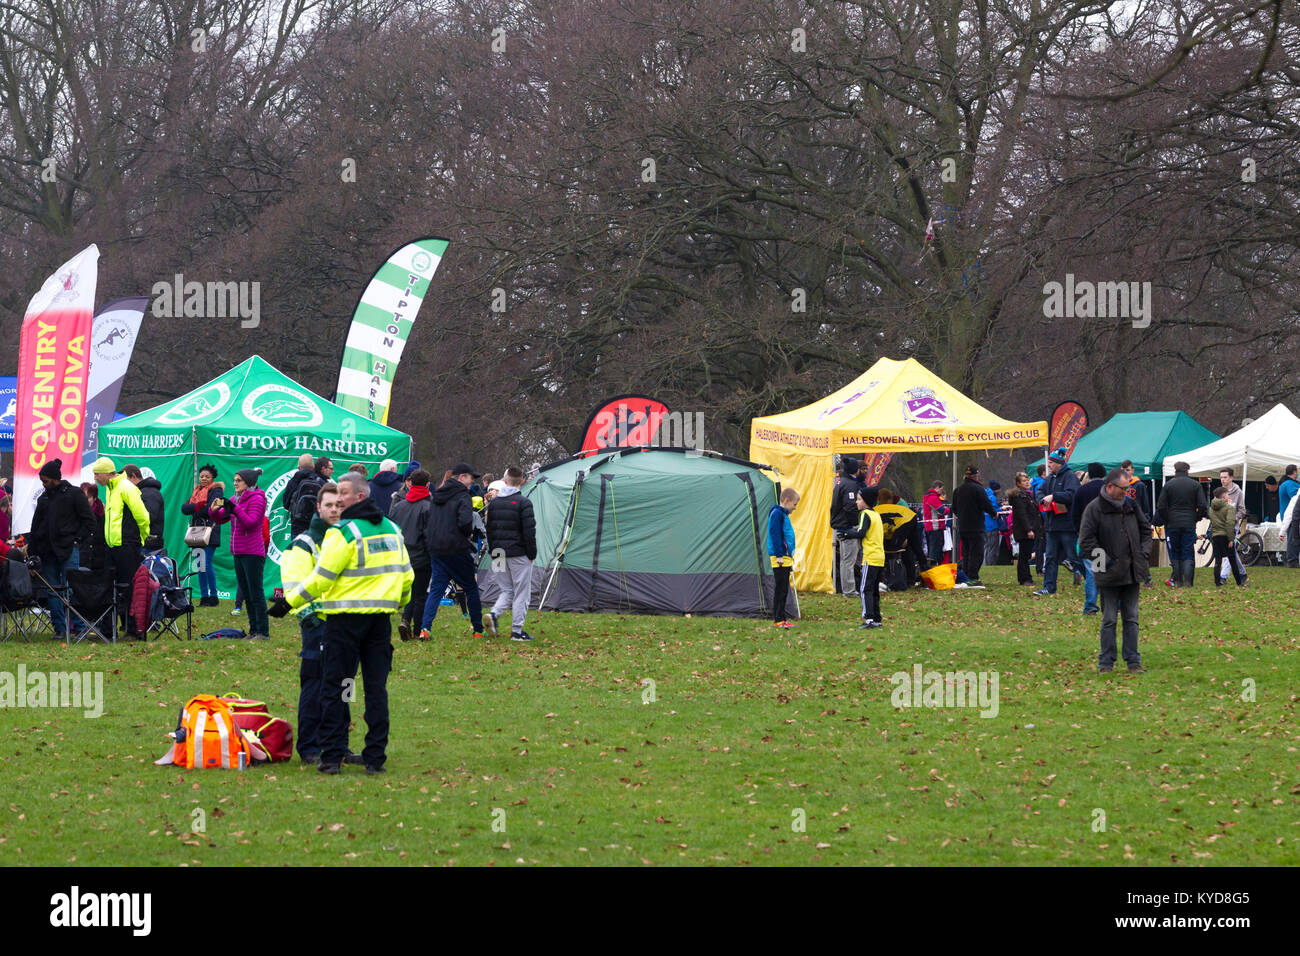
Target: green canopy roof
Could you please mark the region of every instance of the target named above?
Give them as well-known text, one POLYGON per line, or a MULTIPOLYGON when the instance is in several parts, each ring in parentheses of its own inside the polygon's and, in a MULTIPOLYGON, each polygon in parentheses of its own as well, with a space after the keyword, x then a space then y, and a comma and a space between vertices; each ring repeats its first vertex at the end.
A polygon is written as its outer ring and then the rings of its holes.
MULTIPOLYGON (((1072 469, 1082 469, 1092 462, 1098 462, 1108 469, 1116 467, 1124 460, 1131 460, 1138 477, 1158 478, 1161 474, 1161 465, 1165 457, 1217 440, 1219 436, 1182 411, 1153 411, 1137 413, 1120 413, 1084 435, 1075 446, 1069 464, 1072 469)), ((1044 462, 1043 458, 1029 464, 1031 469, 1044 462)))
POLYGON ((365 461, 403 458, 409 451, 408 435, 345 409, 314 394, 258 356, 253 356, 225 373, 176 399, 102 427, 100 447, 138 455, 149 450, 173 450, 197 433, 209 454, 236 456, 280 453, 294 457, 303 452, 365 461), (132 448, 127 436, 147 434, 148 440, 132 448))

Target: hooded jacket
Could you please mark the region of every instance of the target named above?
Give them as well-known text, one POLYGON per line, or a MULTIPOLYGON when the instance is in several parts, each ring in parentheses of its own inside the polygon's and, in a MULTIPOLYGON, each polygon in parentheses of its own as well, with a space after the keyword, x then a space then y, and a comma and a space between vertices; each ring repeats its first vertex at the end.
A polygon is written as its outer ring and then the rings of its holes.
POLYGON ((832 492, 832 497, 829 516, 831 528, 836 531, 848 531, 857 527, 858 521, 857 496, 864 485, 853 475, 840 474, 836 477, 832 492))
POLYGON ((44 490, 37 502, 30 536, 30 549, 36 554, 44 558, 54 557, 61 563, 69 558, 74 547, 80 546, 87 549, 86 558, 88 562, 94 531, 94 517, 85 494, 64 479, 52 488, 44 490))
POLYGON ((795 546, 795 534, 789 516, 789 511, 778 503, 769 510, 767 525, 767 552, 770 557, 778 558, 787 557, 793 558, 795 546))
POLYGON ((1142 582, 1148 577, 1148 561, 1146 547, 1150 540, 1151 526, 1131 500, 1124 497, 1118 505, 1102 493, 1083 510, 1079 535, 1079 554, 1085 560, 1092 560, 1096 585, 1100 587, 1121 587, 1142 582))
POLYGON ((485 522, 488 548, 495 555, 502 551, 505 557, 515 557, 526 556, 531 562, 537 558, 534 509, 531 500, 513 487, 508 492, 498 495, 487 505, 485 522))
POLYGON ((370 490, 370 497, 383 514, 390 515, 393 493, 402 485, 403 479, 400 474, 395 471, 381 471, 369 482, 370 490))
POLYGON ((473 547, 470 538, 473 531, 473 509, 470 490, 454 478, 450 478, 432 493, 432 505, 425 536, 425 547, 430 556, 450 556, 471 554, 473 547))
POLYGON ((323 614, 388 614, 401 610, 410 600, 414 575, 400 529, 382 513, 377 502, 367 497, 353 504, 342 513, 338 525, 328 528, 323 537, 318 562, 301 584, 284 594, 291 609, 300 610, 315 601, 323 614))
POLYGON ((1050 510, 1044 513, 1044 524, 1047 532, 1060 532, 1075 533, 1075 523, 1070 511, 1075 496, 1081 486, 1078 476, 1066 465, 1062 465, 1055 474, 1049 474, 1037 492, 1036 498, 1040 503, 1045 496, 1052 495, 1053 501, 1050 510), (1058 513, 1055 506, 1064 507, 1064 511, 1058 513))
POLYGON ((944 503, 943 498, 937 489, 930 489, 924 494, 922 504, 923 508, 924 530, 928 532, 933 531, 943 531, 946 525, 946 516, 948 512, 948 506, 944 503))
POLYGON ((404 497, 390 505, 389 518, 402 529, 404 540, 407 547, 413 569, 422 570, 430 567, 429 555, 424 542, 424 538, 432 508, 431 494, 427 485, 413 485, 404 497))
POLYGON ((137 486, 143 503, 149 515, 149 535, 163 536, 164 531, 165 506, 160 483, 156 478, 144 478, 137 486))
POLYGON ((1215 497, 1210 504, 1210 533, 1212 537, 1221 536, 1227 537, 1231 541, 1236 536, 1236 512, 1231 502, 1226 498, 1215 497))

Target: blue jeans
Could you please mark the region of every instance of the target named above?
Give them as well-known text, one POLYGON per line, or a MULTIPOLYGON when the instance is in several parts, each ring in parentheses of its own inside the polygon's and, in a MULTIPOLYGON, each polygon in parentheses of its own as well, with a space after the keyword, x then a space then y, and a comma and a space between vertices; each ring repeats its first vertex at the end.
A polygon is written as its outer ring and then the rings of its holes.
POLYGON ((204 569, 197 574, 199 582, 201 598, 216 597, 217 593, 214 560, 216 546, 212 546, 202 549, 204 556, 204 569))
POLYGON ((481 598, 477 584, 475 563, 472 557, 468 553, 459 555, 431 555, 431 578, 421 626, 425 630, 429 629, 449 583, 454 580, 466 591, 467 607, 474 632, 483 633, 481 598))
POLYGON ((1093 572, 1090 556, 1079 554, 1085 580, 1085 601, 1083 610, 1087 612, 1098 611, 1098 591, 1093 572))
POLYGON ((65 632, 65 616, 64 603, 56 589, 66 586, 66 569, 79 567, 79 549, 74 546, 68 558, 61 562, 54 557, 43 558, 40 575, 52 588, 46 592, 46 605, 50 612, 53 630, 56 636, 62 636, 65 632))
POLYGON ((1196 537, 1196 532, 1194 528, 1167 528, 1166 531, 1168 552, 1171 563, 1178 561, 1194 561, 1194 544, 1196 537))
MULTIPOLYGON (((1046 531, 1045 561, 1043 572, 1043 589, 1051 593, 1056 593, 1056 588, 1059 563, 1065 563, 1073 570, 1077 570, 1077 541, 1073 531, 1046 531)), ((1095 604, 1096 597, 1095 589, 1091 599, 1095 604)))
POLYGON ((935 531, 929 531, 925 532, 927 545, 928 557, 932 565, 936 565, 942 562, 944 535, 944 531, 942 529, 935 531))

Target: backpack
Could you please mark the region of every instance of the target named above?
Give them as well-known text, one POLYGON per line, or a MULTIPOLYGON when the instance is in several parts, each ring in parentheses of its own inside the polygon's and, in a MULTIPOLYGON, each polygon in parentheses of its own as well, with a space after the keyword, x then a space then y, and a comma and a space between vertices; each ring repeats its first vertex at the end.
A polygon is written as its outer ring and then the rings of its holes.
POLYGON ((254 742, 254 759, 268 759, 272 762, 290 760, 293 753, 293 729, 285 719, 270 716, 265 702, 241 698, 231 693, 222 698, 228 706, 236 723, 254 742), (265 758, 259 757, 256 751, 259 747, 265 754, 265 758))
POLYGON ((291 523, 300 523, 310 524, 311 519, 316 513, 317 501, 319 489, 325 484, 324 479, 317 473, 310 477, 304 478, 295 492, 294 499, 290 504, 291 523))
POLYGON ((176 731, 171 735, 175 741, 172 749, 155 763, 159 765, 173 765, 193 769, 209 769, 222 768, 243 770, 254 760, 254 750, 244 732, 238 725, 227 701, 208 694, 198 694, 181 709, 176 731))

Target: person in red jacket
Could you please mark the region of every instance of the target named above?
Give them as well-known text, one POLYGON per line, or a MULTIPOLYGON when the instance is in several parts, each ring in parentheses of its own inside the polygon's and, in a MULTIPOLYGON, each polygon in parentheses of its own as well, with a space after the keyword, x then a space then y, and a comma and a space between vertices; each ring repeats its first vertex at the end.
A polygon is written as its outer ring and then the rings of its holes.
POLYGON ((949 509, 945 502, 944 487, 942 481, 936 480, 925 494, 922 501, 923 523, 929 561, 933 566, 942 562, 944 550, 944 535, 949 509))

